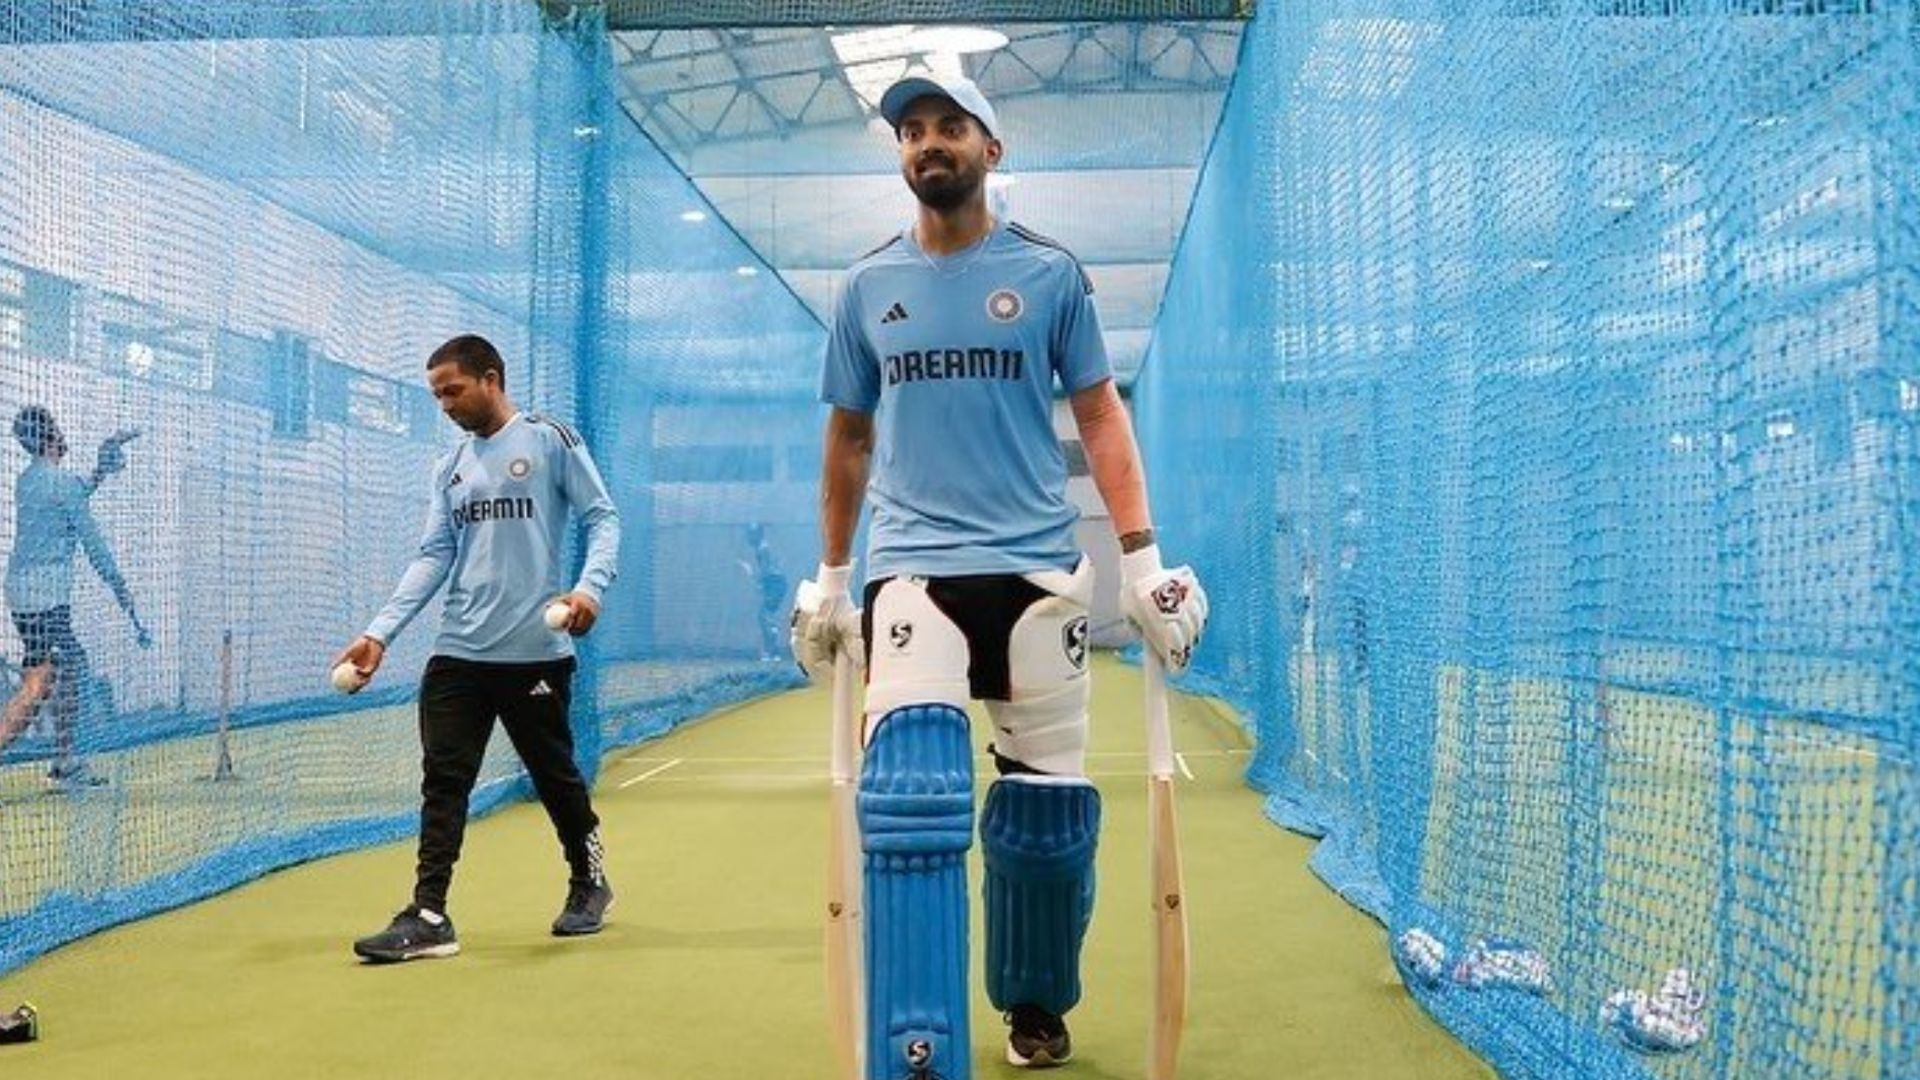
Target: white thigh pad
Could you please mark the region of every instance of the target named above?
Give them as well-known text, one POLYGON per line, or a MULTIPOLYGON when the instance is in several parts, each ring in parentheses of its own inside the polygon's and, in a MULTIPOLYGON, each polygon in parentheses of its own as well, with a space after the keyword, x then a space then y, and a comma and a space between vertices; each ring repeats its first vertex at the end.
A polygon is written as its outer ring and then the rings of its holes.
POLYGON ((1083 558, 1072 575, 1057 571, 1027 576, 1050 595, 1029 606, 1013 627, 1009 641, 1010 701, 989 701, 986 706, 993 721, 995 750, 1002 756, 1046 773, 1063 776, 1084 776, 1088 730, 1088 703, 1090 696, 1088 610, 1093 582, 1092 563, 1083 558))
POLYGON ((879 588, 872 603, 870 657, 866 703, 866 735, 870 739, 878 719, 901 707, 924 704, 949 704, 965 712, 970 696, 968 673, 970 652, 962 631, 932 602, 921 578, 892 578, 879 588))

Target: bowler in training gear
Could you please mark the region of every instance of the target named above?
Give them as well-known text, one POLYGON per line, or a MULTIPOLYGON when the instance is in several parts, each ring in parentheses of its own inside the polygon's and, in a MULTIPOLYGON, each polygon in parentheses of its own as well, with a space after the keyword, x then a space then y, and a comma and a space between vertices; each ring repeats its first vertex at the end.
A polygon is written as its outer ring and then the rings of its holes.
POLYGON ((461 336, 444 343, 427 361, 428 383, 443 412, 469 435, 434 466, 425 536, 391 599, 366 630, 334 660, 357 669, 360 686, 376 672, 391 641, 446 582, 441 631, 422 679, 418 705, 424 776, 418 864, 413 900, 383 931, 355 942, 354 953, 374 963, 449 956, 460 951, 446 899, 466 827, 468 804, 496 717, 501 721, 557 831, 570 873, 567 897, 551 931, 561 937, 599 932, 614 896, 604 870, 602 844, 587 785, 576 763, 568 713, 575 658, 571 638, 590 631, 614 576, 620 536, 618 513, 580 435, 562 422, 519 412, 506 392, 504 363, 494 346, 479 336, 461 336), (580 516, 587 534, 584 568, 569 590, 563 588, 569 511, 580 516), (545 609, 558 602, 571 610, 559 627, 550 626, 545 609))
POLYGON ((867 1067, 869 1080, 965 1080, 969 1076, 966 857, 972 838, 972 758, 965 704, 985 699, 997 772, 979 824, 984 856, 987 994, 1009 1023, 1007 1060, 1024 1067, 1064 1064, 1073 1052, 1064 1017, 1080 999, 1079 954, 1092 911, 1100 797, 1086 777, 1088 621, 1094 571, 1075 545, 1065 457, 1050 420, 1056 378, 1068 395, 1096 484, 1120 535, 1124 609, 1172 671, 1184 670, 1206 620, 1206 597, 1189 568, 1163 569, 1153 536, 1140 459, 1112 376, 1085 272, 1060 244, 989 213, 983 183, 1003 155, 995 112, 971 81, 908 77, 886 91, 880 110, 897 133, 901 171, 920 204, 915 224, 853 265, 838 296, 820 394, 832 408, 825 435, 821 568, 800 590, 792 623, 795 656, 818 679, 842 649, 868 664, 864 757, 858 801, 865 865, 867 1067), (864 609, 852 602, 851 543, 863 501, 872 504, 864 609))
POLYGON ((69 450, 65 435, 48 407, 28 404, 15 415, 11 432, 32 459, 14 487, 15 539, 6 569, 5 592, 11 618, 23 645, 21 686, 0 712, 0 750, 24 731, 39 704, 51 697, 56 746, 46 779, 56 790, 71 791, 105 783, 81 758, 76 734, 83 710, 82 691, 91 677, 88 656, 72 628, 73 556, 80 550, 126 614, 140 648, 150 648, 153 639, 139 618, 132 593, 93 515, 89 502, 103 481, 126 466, 124 446, 141 433, 124 429, 101 442, 93 472, 83 477, 62 466, 69 450))

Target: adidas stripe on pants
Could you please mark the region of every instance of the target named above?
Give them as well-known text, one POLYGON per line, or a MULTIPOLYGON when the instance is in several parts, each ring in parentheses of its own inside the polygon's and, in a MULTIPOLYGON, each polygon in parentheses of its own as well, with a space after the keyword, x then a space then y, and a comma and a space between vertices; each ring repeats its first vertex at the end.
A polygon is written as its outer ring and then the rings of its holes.
POLYGON ((558 833, 573 877, 586 881, 599 873, 593 835, 599 821, 591 806, 587 784, 575 763, 568 714, 574 660, 567 659, 538 663, 485 663, 436 655, 429 661, 422 682, 419 703, 419 725, 423 756, 422 806, 415 904, 444 913, 453 870, 463 843, 468 806, 496 717, 501 721, 558 833))

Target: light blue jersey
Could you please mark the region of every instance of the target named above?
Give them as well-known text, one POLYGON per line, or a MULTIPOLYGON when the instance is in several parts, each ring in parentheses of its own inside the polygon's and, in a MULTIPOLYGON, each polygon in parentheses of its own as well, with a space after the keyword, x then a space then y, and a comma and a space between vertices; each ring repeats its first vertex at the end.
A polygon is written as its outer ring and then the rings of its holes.
POLYGON ((821 399, 838 407, 875 414, 875 448, 868 493, 873 510, 869 536, 869 578, 909 574, 941 576, 1071 569, 1079 556, 1072 532, 1078 513, 1066 497, 1067 466, 1051 420, 1055 379, 1071 394, 1112 376, 1087 278, 1074 258, 1057 244, 1012 223, 997 226, 977 245, 949 256, 933 256, 920 249, 910 229, 852 266, 840 294, 823 370, 821 399))
POLYGON ((87 503, 95 487, 86 479, 38 457, 16 479, 14 504, 16 515, 15 541, 8 563, 4 589, 10 610, 20 613, 34 613, 70 605, 73 582, 72 563, 76 548, 83 549, 96 572, 117 596, 125 594, 125 583, 87 503))
POLYGON ((620 536, 617 510, 581 438, 565 424, 517 413, 491 437, 470 436, 437 463, 426 528, 417 557, 406 570, 392 599, 367 628, 366 635, 387 644, 426 604, 444 581, 448 586, 435 654, 482 662, 542 662, 573 655, 570 635, 546 627, 543 616, 547 603, 571 588, 599 600, 614 579, 620 536), (568 586, 563 563, 570 509, 579 513, 588 533, 585 563, 579 582, 568 586))

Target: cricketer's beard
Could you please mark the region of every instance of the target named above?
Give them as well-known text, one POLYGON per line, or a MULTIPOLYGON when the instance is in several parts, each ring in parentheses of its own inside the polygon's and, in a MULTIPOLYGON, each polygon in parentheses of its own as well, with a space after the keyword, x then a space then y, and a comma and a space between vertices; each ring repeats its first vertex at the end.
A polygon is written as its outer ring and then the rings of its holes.
POLYGON ((925 158, 912 169, 905 171, 905 178, 909 187, 922 204, 938 212, 948 212, 965 204, 979 191, 984 182, 986 171, 982 164, 967 168, 948 156, 943 154, 939 157, 948 168, 942 176, 936 178, 926 176, 920 167, 926 163, 925 158))

